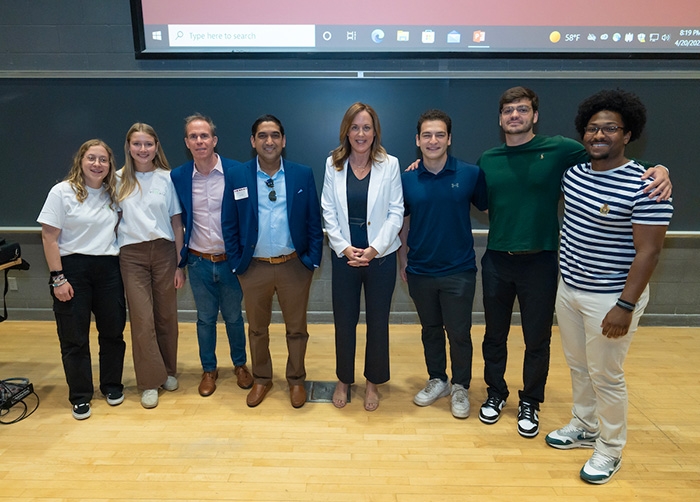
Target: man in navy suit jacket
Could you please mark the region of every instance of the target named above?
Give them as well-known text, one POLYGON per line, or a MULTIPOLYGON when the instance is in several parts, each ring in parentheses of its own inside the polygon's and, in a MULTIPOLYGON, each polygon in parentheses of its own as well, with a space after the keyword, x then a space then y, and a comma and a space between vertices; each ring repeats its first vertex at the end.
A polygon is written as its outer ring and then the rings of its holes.
POLYGON ((224 318, 235 373, 239 387, 247 389, 253 385, 253 380, 246 366, 245 333, 241 309, 242 291, 237 278, 226 262, 225 246, 221 226, 221 209, 225 183, 224 174, 241 163, 220 157, 214 150, 218 140, 213 122, 207 117, 196 114, 185 119, 185 142, 194 159, 171 171, 171 177, 180 201, 185 229, 184 245, 180 259, 179 268, 187 266, 190 276, 190 282, 197 310, 197 334, 203 374, 199 389, 200 396, 209 396, 215 391, 218 373, 215 349, 217 337, 216 327, 219 310, 224 318))
POLYGON ((313 272, 320 265, 323 239, 318 198, 312 171, 309 167, 283 160, 281 155, 287 141, 281 121, 272 115, 263 115, 252 126, 251 144, 257 153, 256 158, 226 172, 226 185, 223 202, 222 224, 228 265, 239 278, 244 294, 245 307, 249 326, 249 337, 254 385, 247 397, 247 406, 254 407, 261 403, 272 386, 272 366, 269 349, 269 326, 271 319, 272 301, 275 291, 285 320, 288 353, 286 375, 293 407, 300 408, 306 401, 304 360, 308 337, 306 317, 309 293, 313 272))

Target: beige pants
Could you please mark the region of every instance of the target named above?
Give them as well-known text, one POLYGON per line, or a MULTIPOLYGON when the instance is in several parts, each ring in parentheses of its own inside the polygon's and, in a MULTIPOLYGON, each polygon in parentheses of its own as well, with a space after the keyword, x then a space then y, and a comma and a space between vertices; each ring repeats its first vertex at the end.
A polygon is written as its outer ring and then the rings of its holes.
POLYGON ((569 287, 560 280, 557 296, 556 310, 564 354, 571 373, 573 401, 571 425, 582 428, 592 433, 601 432, 596 444, 596 450, 615 458, 620 458, 627 438, 627 418, 628 398, 623 365, 639 321, 649 299, 648 285, 639 299, 627 335, 617 338, 608 338, 602 334, 601 324, 604 317, 615 304, 620 294, 603 294, 586 292, 569 287))

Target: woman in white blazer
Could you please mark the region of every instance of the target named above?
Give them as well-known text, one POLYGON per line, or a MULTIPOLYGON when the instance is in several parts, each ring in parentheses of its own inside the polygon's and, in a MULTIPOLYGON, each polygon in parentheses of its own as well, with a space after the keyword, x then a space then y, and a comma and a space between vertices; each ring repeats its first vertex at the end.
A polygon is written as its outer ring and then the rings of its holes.
POLYGON ((364 406, 367 411, 375 411, 380 403, 377 385, 389 381, 389 338, 388 333, 390 306, 396 279, 396 250, 401 246, 398 234, 403 222, 404 207, 399 163, 395 157, 388 155, 382 146, 379 119, 374 109, 364 103, 354 103, 346 112, 340 126, 340 144, 327 159, 322 197, 322 207, 325 227, 332 252, 332 297, 335 329, 337 385, 332 399, 335 406, 341 408, 346 405, 349 388, 354 381, 354 370, 356 343, 356 330, 359 319, 361 291, 364 287, 367 332, 364 375, 367 379, 364 406))

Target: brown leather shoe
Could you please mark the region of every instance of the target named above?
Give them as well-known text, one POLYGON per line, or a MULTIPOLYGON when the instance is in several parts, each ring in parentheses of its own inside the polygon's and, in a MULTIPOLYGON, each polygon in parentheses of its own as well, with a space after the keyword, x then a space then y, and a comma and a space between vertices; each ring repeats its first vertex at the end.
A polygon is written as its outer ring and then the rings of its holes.
POLYGON ((209 396, 215 392, 216 388, 216 381, 218 377, 218 369, 210 372, 204 372, 198 389, 200 395, 204 397, 209 396))
POLYGON ((272 386, 272 382, 271 381, 266 384, 254 384, 246 399, 246 402, 249 407, 256 407, 261 403, 272 386))
POLYGON ((304 385, 290 385, 290 397, 291 403, 294 408, 298 408, 302 407, 305 403, 307 398, 306 391, 304 385))
POLYGON ((236 366, 234 369, 234 373, 237 378, 237 384, 240 388, 245 389, 250 389, 253 384, 253 378, 245 364, 240 366, 236 366))

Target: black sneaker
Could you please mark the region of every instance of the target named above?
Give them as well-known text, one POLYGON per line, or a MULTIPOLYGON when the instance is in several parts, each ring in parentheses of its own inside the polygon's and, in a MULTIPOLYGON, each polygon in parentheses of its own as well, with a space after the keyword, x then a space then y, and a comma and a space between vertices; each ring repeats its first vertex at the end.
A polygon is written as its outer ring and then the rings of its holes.
POLYGON ((506 403, 506 400, 491 395, 482 405, 480 409, 479 416, 480 421, 486 424, 494 424, 499 420, 502 410, 506 403))
POLYGON ((116 406, 120 404, 124 401, 125 397, 122 391, 114 391, 113 392, 109 392, 106 396, 107 403, 111 406, 116 406))
POLYGON ((78 420, 83 420, 88 418, 91 416, 91 412, 90 403, 82 403, 73 405, 72 412, 73 417, 78 420))
POLYGON ((518 422, 518 433, 522 436, 528 438, 532 438, 538 435, 539 431, 539 425, 538 412, 534 405, 521 401, 519 405, 519 409, 517 418, 518 422))

